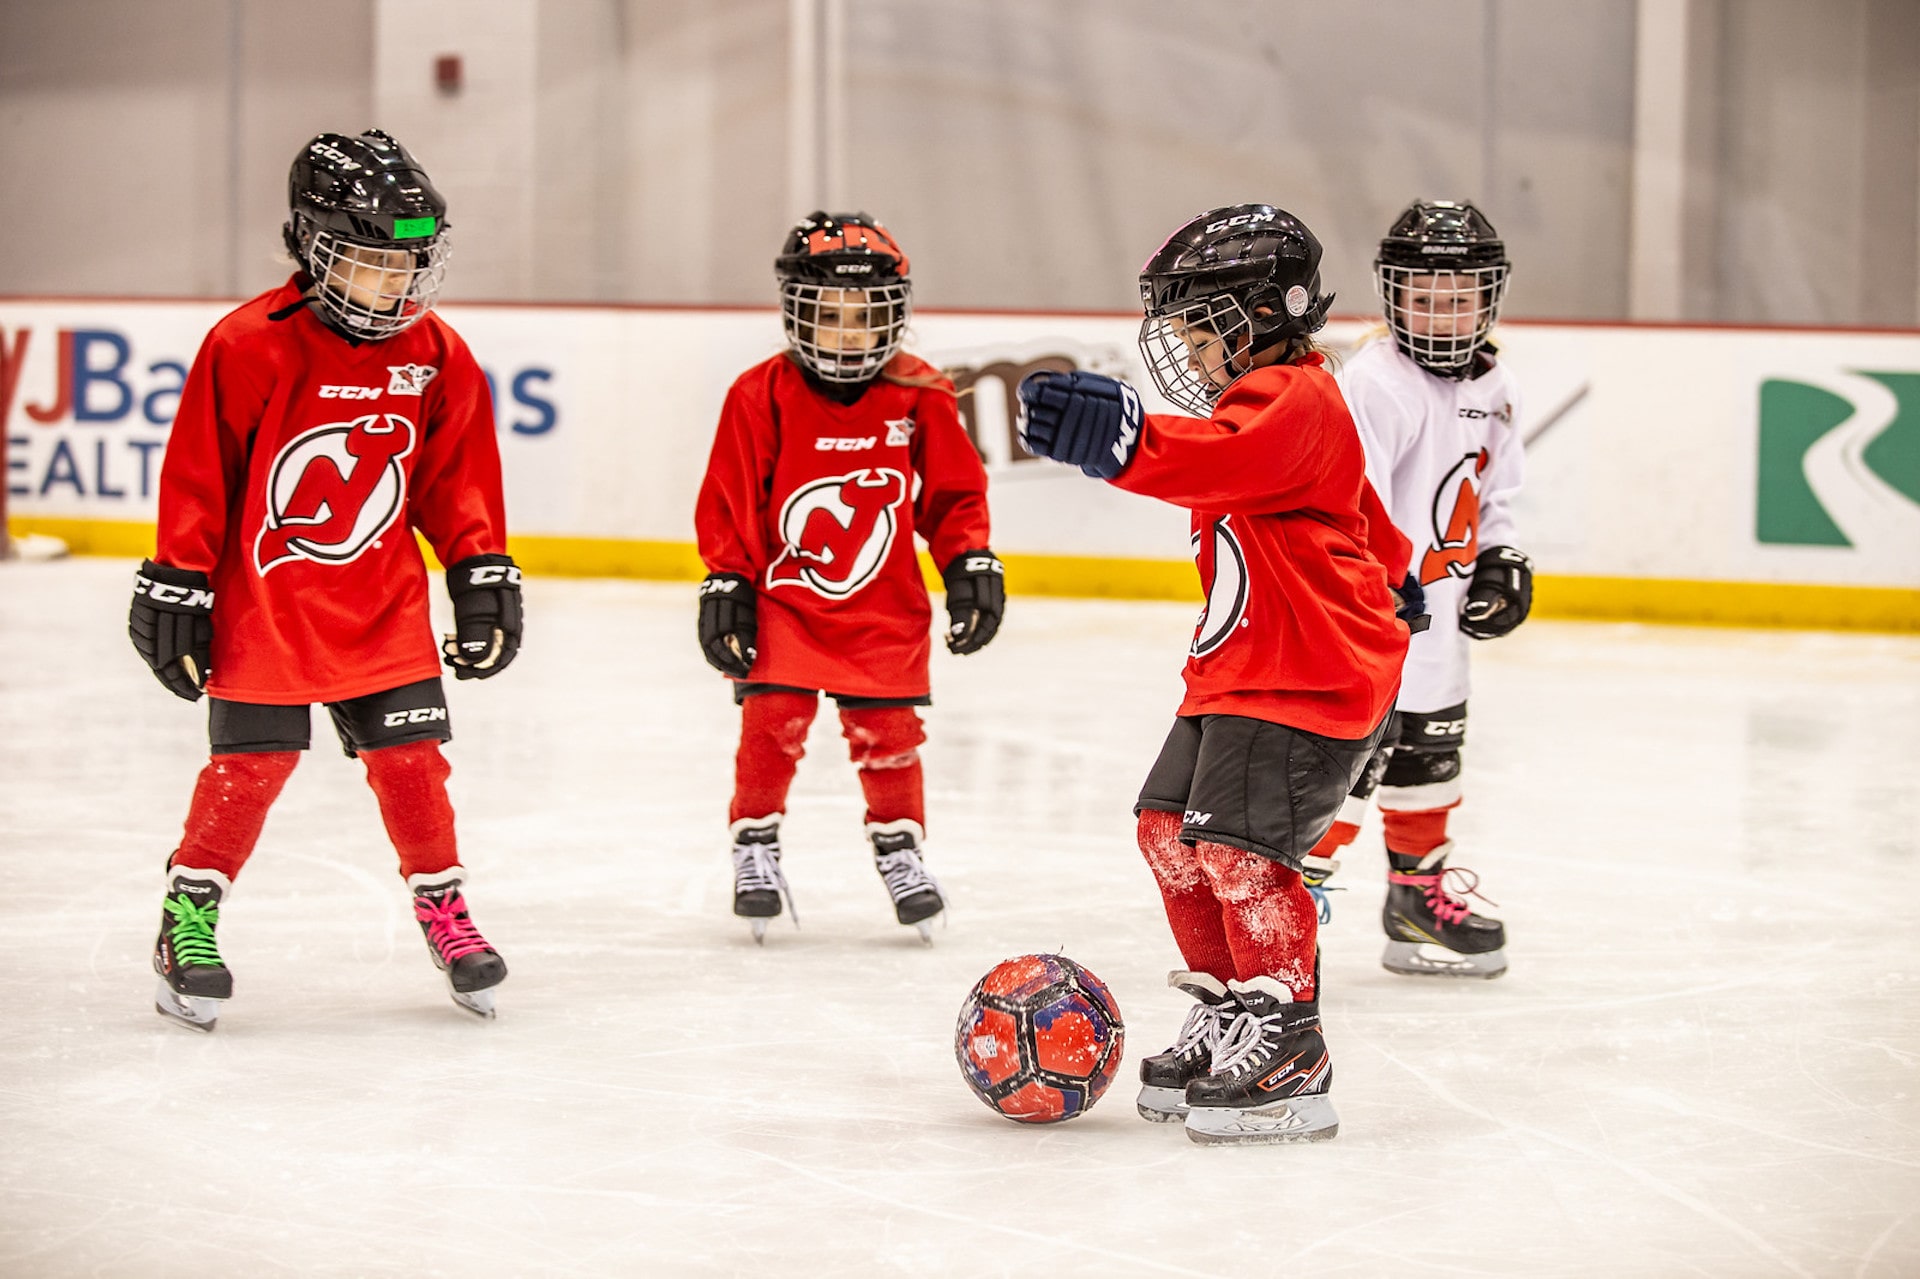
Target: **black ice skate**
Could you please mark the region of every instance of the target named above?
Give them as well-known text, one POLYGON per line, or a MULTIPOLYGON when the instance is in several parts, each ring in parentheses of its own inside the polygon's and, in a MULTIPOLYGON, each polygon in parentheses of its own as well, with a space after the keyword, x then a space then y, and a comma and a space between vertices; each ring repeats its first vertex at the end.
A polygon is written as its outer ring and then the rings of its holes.
POLYGON ((733 914, 749 919, 755 942, 763 945, 768 920, 781 914, 783 896, 794 923, 798 927, 797 913, 780 862, 779 824, 784 814, 776 813, 766 817, 736 821, 731 826, 734 881, 733 914))
POLYGON ((1240 1008, 1215 1052, 1212 1073, 1188 1085, 1186 1131, 1190 1139, 1200 1144, 1263 1144, 1330 1139, 1338 1132, 1338 1118, 1327 1095, 1333 1074, 1321 1030, 1317 1002, 1296 1002, 1290 989, 1276 978, 1265 976, 1227 983, 1240 1008))
POLYGON ((435 965, 446 973, 454 1003, 488 1020, 496 1017, 494 988, 509 975, 503 959, 485 940, 470 919, 462 890, 466 871, 457 865, 442 871, 412 875, 406 881, 413 895, 413 907, 435 965))
POLYGON ((220 904, 233 887, 228 877, 219 871, 169 866, 161 922, 152 962, 160 978, 156 995, 156 1011, 190 1028, 207 1033, 214 1030, 222 1002, 232 996, 232 976, 218 953, 215 936, 220 904))
POLYGON ((866 831, 874 849, 876 866, 892 898, 899 924, 915 926, 927 945, 932 941, 931 920, 945 910, 945 902, 937 881, 927 872, 923 859, 924 831, 920 824, 908 818, 892 822, 868 824, 866 831))
POLYGON ((1136 1102, 1137 1113, 1151 1122, 1165 1123, 1182 1120, 1188 1112, 1186 1085, 1211 1073, 1214 1055, 1228 1026, 1241 1008, 1224 984, 1208 974, 1175 970, 1168 975, 1168 984, 1189 994, 1199 1002, 1189 1012, 1172 1046, 1167 1051, 1143 1058, 1140 1068, 1141 1089, 1136 1102))
POLYGON ((1445 858, 1455 845, 1449 840, 1421 858, 1388 853, 1392 864, 1382 919, 1388 940, 1381 961, 1385 968, 1396 974, 1488 979, 1502 975, 1507 969, 1503 923, 1473 913, 1464 899, 1449 891, 1448 876, 1455 891, 1477 896, 1478 876, 1468 869, 1446 867, 1445 858))

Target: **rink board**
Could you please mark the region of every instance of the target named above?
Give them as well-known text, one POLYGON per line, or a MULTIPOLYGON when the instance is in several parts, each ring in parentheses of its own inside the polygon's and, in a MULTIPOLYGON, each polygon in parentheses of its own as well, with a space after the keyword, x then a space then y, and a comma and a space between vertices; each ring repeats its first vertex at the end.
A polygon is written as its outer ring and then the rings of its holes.
MULTIPOLYGON (((1500 339, 1523 395, 1516 419, 1528 445, 1528 482, 1515 515, 1539 570, 1538 608, 1542 615, 1920 630, 1920 336, 1909 332, 1741 330, 1516 323, 1500 339)), ((693 503, 723 396, 738 372, 782 347, 775 311, 465 304, 445 307, 493 383, 516 556, 534 573, 692 579, 702 572, 690 540, 693 503)), ((51 533, 81 552, 134 556, 149 551, 158 472, 181 382, 203 335, 230 302, 0 300, 0 420, 5 426, 9 523, 15 533, 51 533)), ((1075 366, 1124 377, 1147 389, 1130 316, 923 312, 915 318, 914 348, 957 376, 964 419, 990 470, 995 536, 1015 590, 1023 593, 1197 600, 1184 512, 1088 481, 1072 470, 1025 456, 1012 436, 1012 387, 1033 368, 1075 366)), ((1347 349, 1368 330, 1353 320, 1328 327, 1329 340, 1347 349)), ((1150 410, 1168 408, 1148 389, 1150 410)))

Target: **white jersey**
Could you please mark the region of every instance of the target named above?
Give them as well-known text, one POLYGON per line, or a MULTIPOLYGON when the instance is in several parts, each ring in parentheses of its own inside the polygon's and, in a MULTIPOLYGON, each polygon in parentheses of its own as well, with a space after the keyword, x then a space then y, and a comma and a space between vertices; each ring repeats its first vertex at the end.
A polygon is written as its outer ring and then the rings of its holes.
POLYGON ((1467 700, 1469 640, 1457 625, 1480 549, 1516 543, 1509 506, 1523 479, 1523 451, 1517 428, 1518 394, 1504 366, 1496 362, 1478 377, 1457 381, 1427 373, 1385 336, 1362 347, 1336 375, 1362 439, 1369 478, 1395 524, 1414 546, 1410 568, 1425 590, 1431 628, 1411 638, 1397 706, 1428 714, 1467 700))

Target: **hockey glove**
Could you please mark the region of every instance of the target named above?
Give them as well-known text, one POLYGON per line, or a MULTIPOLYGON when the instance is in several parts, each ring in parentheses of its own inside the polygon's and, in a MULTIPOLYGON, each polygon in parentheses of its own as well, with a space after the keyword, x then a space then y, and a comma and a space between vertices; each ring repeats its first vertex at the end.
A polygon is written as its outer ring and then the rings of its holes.
POLYGON ((445 664, 453 669, 457 679, 486 679, 507 668, 517 653, 522 637, 521 572, 508 555, 493 554, 468 557, 447 568, 447 582, 454 609, 455 632, 444 637, 442 647, 445 664))
POLYGON ((1525 554, 1512 547, 1496 546, 1484 549, 1477 558, 1475 571, 1461 615, 1460 629, 1470 637, 1483 640, 1505 636, 1525 620, 1530 610, 1532 587, 1531 562, 1525 554))
POLYGON ((990 550, 983 548, 956 556, 947 566, 943 575, 947 590, 946 605, 950 620, 946 644, 951 652, 958 655, 971 654, 986 646, 997 633, 1005 608, 1004 566, 990 550))
POLYGON ((183 699, 196 702, 202 695, 210 667, 211 618, 214 596, 206 573, 159 564, 145 559, 135 581, 128 623, 129 635, 137 652, 167 689, 183 699))
POLYGON ((1431 623, 1431 615, 1427 612, 1424 590, 1417 577, 1409 573, 1397 590, 1392 591, 1396 605, 1396 617, 1408 625, 1410 635, 1426 631, 1431 623))
POLYGON ((707 662, 725 675, 742 680, 748 679, 756 655, 757 621, 754 589, 750 580, 742 575, 730 573, 711 573, 701 584, 698 626, 699 642, 707 662))
POLYGON ((1067 373, 1043 371, 1028 375, 1017 388, 1022 407, 1018 435, 1029 453, 1077 466, 1090 477, 1111 480, 1122 474, 1130 463, 1141 438, 1144 411, 1137 393, 1127 384, 1102 375, 1078 371, 1067 373))

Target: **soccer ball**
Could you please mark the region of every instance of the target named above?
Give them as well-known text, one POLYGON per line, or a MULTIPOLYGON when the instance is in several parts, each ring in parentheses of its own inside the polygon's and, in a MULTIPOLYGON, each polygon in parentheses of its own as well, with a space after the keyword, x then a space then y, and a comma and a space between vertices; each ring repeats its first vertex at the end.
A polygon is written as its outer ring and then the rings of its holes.
POLYGON ((1056 954, 1018 956, 998 964, 975 985, 963 1005, 956 1033, 955 1052, 967 1084, 984 1103, 1007 1118, 1024 1123, 1051 1123, 1073 1118, 1087 1111, 1111 1084, 1123 1055, 1124 1027, 1120 1013, 1106 985, 1080 965, 1056 954))

